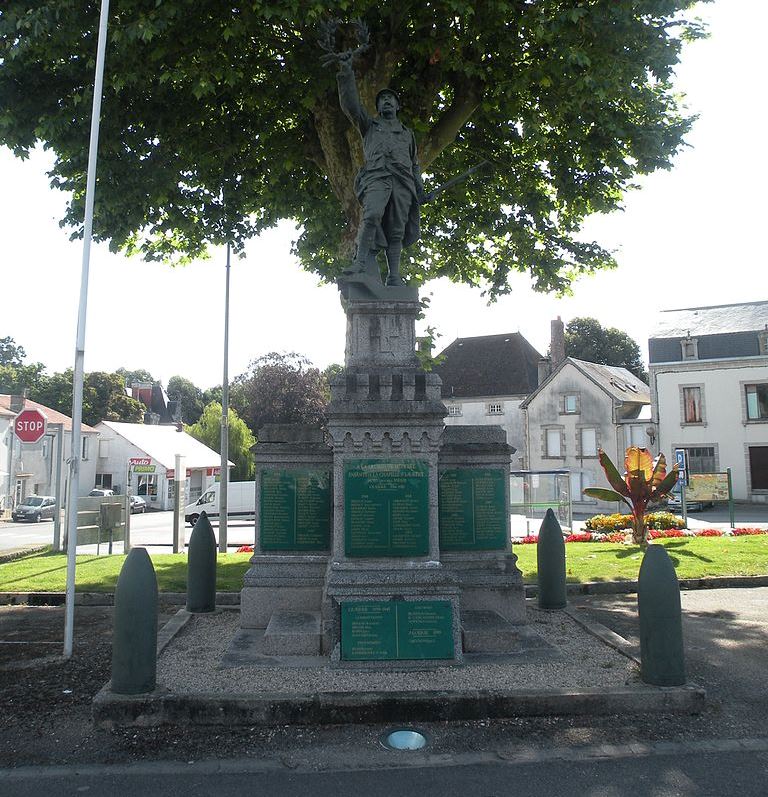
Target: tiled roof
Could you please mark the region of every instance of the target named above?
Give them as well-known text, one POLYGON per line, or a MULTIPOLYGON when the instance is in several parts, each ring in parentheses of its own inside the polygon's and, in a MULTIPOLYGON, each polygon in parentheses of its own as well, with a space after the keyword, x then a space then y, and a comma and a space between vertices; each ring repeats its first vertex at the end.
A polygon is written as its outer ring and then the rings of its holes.
MULTIPOLYGON (((72 432, 72 420, 70 417, 39 403, 25 398, 24 409, 38 409, 47 417, 48 423, 57 424, 63 424, 63 430, 66 432, 72 432)), ((7 394, 0 394, 0 411, 7 410, 13 418, 17 413, 10 410, 11 400, 11 396, 7 394)), ((83 423, 81 427, 82 432, 91 433, 97 433, 97 430, 83 423)))
POLYGON ((768 324, 768 301, 756 301, 745 303, 676 309, 663 311, 659 314, 655 328, 650 334, 650 338, 683 338, 690 334, 692 337, 739 332, 755 332, 765 329, 768 324))
POLYGON ((121 436, 147 455, 167 468, 175 468, 175 454, 185 456, 185 468, 196 468, 218 467, 221 463, 221 455, 185 432, 178 432, 175 425, 160 425, 140 424, 105 421, 100 424, 104 436, 110 431, 121 436))
POLYGON ((536 388, 538 377, 538 362, 541 356, 519 332, 464 338, 458 338, 442 352, 446 359, 433 369, 442 379, 442 398, 460 397, 520 395, 527 395, 536 388))
POLYGON ((573 358, 567 358, 578 368, 589 376, 608 393, 618 400, 636 403, 650 403, 650 387, 625 368, 594 363, 573 358))

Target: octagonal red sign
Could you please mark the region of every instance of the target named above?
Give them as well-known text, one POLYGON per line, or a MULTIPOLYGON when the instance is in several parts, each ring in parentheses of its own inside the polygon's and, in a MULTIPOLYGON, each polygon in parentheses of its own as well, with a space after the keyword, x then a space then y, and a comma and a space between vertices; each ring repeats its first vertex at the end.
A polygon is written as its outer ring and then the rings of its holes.
POLYGON ((26 443, 36 443, 44 436, 47 430, 47 417, 40 410, 32 408, 24 410, 16 416, 14 423, 14 431, 18 439, 26 443))

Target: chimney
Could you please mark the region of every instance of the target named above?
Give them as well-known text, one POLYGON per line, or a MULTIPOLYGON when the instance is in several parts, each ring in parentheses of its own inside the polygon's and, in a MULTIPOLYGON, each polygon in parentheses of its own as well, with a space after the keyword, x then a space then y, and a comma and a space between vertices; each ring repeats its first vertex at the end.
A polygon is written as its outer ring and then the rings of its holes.
POLYGON ((551 336, 550 355, 553 368, 557 367, 565 358, 565 350, 564 325, 559 315, 556 320, 551 320, 551 336))
POLYGON ((552 365, 550 357, 545 357, 538 360, 537 367, 538 367, 537 386, 540 386, 548 377, 552 371, 552 365))
POLYGON ((11 395, 9 411, 17 413, 23 411, 28 393, 28 388, 23 388, 20 394, 11 395))

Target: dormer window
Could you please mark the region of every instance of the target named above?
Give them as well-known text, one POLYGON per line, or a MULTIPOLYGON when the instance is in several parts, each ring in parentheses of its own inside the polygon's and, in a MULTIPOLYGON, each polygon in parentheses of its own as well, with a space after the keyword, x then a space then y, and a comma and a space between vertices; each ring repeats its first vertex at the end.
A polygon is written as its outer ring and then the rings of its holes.
POLYGON ((768 355, 768 324, 764 330, 758 333, 758 337, 759 351, 760 355, 768 355))
POLYGON ((692 360, 698 360, 698 340, 689 335, 681 341, 681 352, 683 361, 692 360))

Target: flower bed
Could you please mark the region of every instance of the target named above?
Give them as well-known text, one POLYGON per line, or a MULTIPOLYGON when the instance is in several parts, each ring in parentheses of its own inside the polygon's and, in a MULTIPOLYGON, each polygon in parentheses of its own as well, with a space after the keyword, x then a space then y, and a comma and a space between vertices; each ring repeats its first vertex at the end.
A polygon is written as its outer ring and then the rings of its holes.
MULTIPOLYGON (((722 530, 713 528, 695 530, 679 529, 649 530, 649 539, 656 539, 702 537, 718 537, 764 535, 768 535, 768 529, 746 527, 729 530, 722 530)), ((631 531, 606 533, 596 532, 590 532, 576 533, 565 536, 564 541, 568 543, 596 542, 603 543, 623 543, 631 541, 631 531)), ((538 537, 531 535, 515 541, 515 544, 537 544, 538 537)))
MULTIPOLYGON (((618 513, 608 515, 596 515, 586 520, 585 527, 590 531, 604 533, 617 532, 631 528, 631 515, 618 513)), ((645 516, 646 527, 650 530, 683 529, 685 524, 682 518, 669 512, 652 512, 645 516)))

